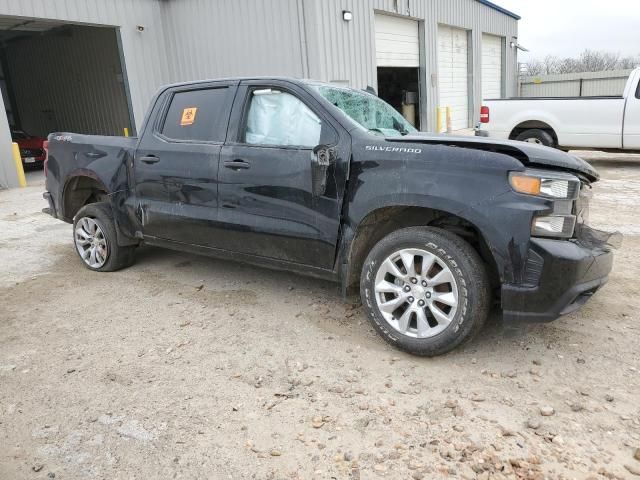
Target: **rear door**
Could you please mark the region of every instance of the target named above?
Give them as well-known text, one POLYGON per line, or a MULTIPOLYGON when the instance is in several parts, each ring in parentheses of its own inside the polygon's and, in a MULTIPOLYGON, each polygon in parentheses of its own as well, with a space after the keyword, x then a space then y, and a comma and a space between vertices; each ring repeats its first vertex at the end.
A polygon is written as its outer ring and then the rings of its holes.
POLYGON ((145 236, 198 245, 211 245, 213 228, 217 217, 218 163, 220 152, 225 139, 229 117, 237 82, 213 82, 184 87, 166 92, 157 102, 150 118, 155 120, 148 124, 141 138, 134 160, 134 172, 136 203, 135 208, 145 236))
POLYGON ((220 155, 219 188, 219 201, 220 223, 225 233, 218 236, 221 248, 257 256, 286 261, 328 269, 333 267, 340 224, 340 215, 350 153, 350 137, 335 121, 326 114, 316 100, 300 87, 285 81, 246 81, 241 84, 236 97, 230 128, 230 137, 220 155))

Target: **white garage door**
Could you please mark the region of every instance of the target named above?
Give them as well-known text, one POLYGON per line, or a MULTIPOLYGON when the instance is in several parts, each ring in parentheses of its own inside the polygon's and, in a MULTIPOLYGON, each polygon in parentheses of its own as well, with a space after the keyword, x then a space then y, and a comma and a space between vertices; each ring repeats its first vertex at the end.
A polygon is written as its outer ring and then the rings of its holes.
POLYGON ((502 37, 486 34, 482 34, 482 99, 493 99, 502 97, 502 44, 503 42, 502 37))
POLYGON ((438 29, 438 63, 439 107, 449 106, 451 110, 451 121, 453 130, 469 128, 469 116, 468 49, 468 35, 466 30, 440 25, 438 29))
POLYGON ((375 33, 376 59, 378 67, 419 67, 419 40, 418 21, 385 15, 375 14, 375 33))

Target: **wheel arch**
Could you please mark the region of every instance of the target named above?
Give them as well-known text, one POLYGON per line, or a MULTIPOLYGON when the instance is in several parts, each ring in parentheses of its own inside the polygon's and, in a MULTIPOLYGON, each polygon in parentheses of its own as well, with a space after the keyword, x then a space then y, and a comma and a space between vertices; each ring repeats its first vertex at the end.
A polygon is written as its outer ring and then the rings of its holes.
POLYGON ((459 236, 469 243, 478 253, 487 267, 487 270, 492 286, 498 286, 501 282, 497 264, 486 236, 476 224, 463 216, 444 210, 424 206, 404 205, 389 205, 377 208, 367 213, 354 227, 352 236, 344 251, 343 264, 344 268, 341 275, 342 289, 345 295, 353 294, 358 284, 364 261, 370 250, 384 237, 393 231, 403 228, 415 226, 428 226, 441 228, 459 236))
POLYGON ((92 171, 78 171, 68 177, 65 182, 62 194, 62 215, 65 221, 71 222, 78 211, 87 204, 102 201, 108 201, 108 190, 102 181, 92 171))
POLYGON ((543 130, 549 133, 552 137, 554 139, 555 145, 559 144, 558 140, 558 136, 555 129, 549 122, 541 120, 529 120, 523 121, 514 126, 511 130, 509 134, 509 139, 513 140, 521 133, 527 130, 532 129, 538 129, 543 130))

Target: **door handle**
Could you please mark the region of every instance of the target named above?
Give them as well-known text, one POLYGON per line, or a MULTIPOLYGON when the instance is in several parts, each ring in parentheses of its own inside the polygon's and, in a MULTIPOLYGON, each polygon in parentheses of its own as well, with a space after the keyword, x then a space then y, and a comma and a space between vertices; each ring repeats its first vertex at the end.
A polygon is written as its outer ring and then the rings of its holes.
POLYGON ((144 156, 140 158, 141 161, 148 164, 154 164, 160 161, 160 158, 156 156, 152 155, 148 155, 150 156, 144 156))
POLYGON ((243 160, 239 159, 234 159, 236 160, 228 160, 223 162, 223 164, 225 168, 229 168, 234 170, 245 169, 249 169, 251 165, 251 164, 243 160))
POLYGON ((105 153, 97 152, 86 152, 85 155, 90 158, 100 158, 105 156, 106 155, 105 153))

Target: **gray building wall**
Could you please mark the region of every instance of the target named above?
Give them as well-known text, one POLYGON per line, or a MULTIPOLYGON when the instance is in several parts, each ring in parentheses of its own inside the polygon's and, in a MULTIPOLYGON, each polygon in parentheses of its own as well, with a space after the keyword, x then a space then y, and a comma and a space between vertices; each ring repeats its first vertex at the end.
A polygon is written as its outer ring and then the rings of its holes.
MULTIPOLYGON (((517 20, 475 0, 24 0, 0 0, 0 15, 56 20, 78 24, 118 27, 135 125, 140 128, 150 100, 160 86, 170 82, 238 75, 285 75, 343 82, 356 87, 377 86, 374 15, 376 11, 410 17, 420 21, 421 41, 421 123, 425 129, 434 130, 438 95, 437 65, 438 25, 443 24, 466 29, 470 31, 472 119, 477 120, 481 99, 481 33, 491 33, 505 38, 505 92, 508 97, 517 93, 516 51, 508 46, 511 38, 517 36, 517 20), (350 23, 342 20, 342 10, 352 10, 354 19, 350 23)), ((6 154, 2 151, 0 161, 7 162, 6 154)), ((0 135, 8 136, 8 131, 0 130, 0 135)))
POLYGON ((438 95, 437 69, 438 23, 470 30, 470 62, 473 120, 477 121, 481 100, 481 46, 482 32, 504 37, 506 48, 504 75, 506 96, 517 95, 517 68, 516 51, 508 46, 512 37, 517 37, 517 20, 474 0, 242 0, 213 2, 205 0, 166 1, 163 5, 164 28, 166 35, 166 49, 171 59, 170 76, 173 81, 240 75, 288 75, 344 83, 358 88, 377 87, 374 16, 376 12, 407 16, 420 21, 422 57, 421 74, 422 124, 433 131, 438 95), (342 18, 342 10, 353 11, 353 21, 345 22, 342 18))
POLYGON ((168 66, 170 79, 174 82, 222 77, 256 75, 271 75, 305 77, 305 49, 300 40, 304 37, 301 21, 301 2, 297 0, 228 0, 224 1, 198 0, 170 0, 162 3, 163 28, 165 36, 165 51, 170 61, 168 66))
POLYGON ((108 0, 0 0, 0 15, 42 18, 92 25, 119 26, 136 125, 140 126, 149 101, 159 86, 167 82, 237 75, 288 75, 330 81, 345 81, 356 87, 377 86, 375 56, 374 11, 408 16, 421 21, 423 55, 422 76, 423 96, 429 113, 428 126, 432 127, 437 97, 437 25, 445 24, 470 30, 471 34, 474 111, 479 109, 481 93, 481 37, 483 32, 506 37, 505 77, 507 97, 517 93, 516 51, 508 46, 512 36, 517 36, 517 20, 474 0, 108 0), (351 10, 355 16, 352 22, 342 21, 342 10, 351 10), (137 24, 145 27, 143 32, 136 31, 137 24))

